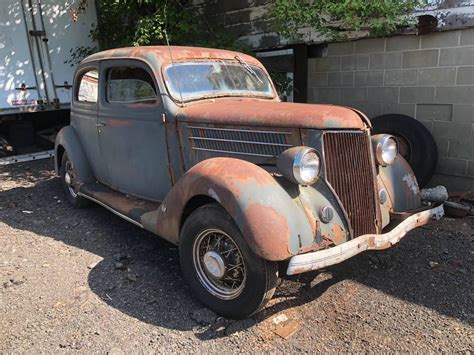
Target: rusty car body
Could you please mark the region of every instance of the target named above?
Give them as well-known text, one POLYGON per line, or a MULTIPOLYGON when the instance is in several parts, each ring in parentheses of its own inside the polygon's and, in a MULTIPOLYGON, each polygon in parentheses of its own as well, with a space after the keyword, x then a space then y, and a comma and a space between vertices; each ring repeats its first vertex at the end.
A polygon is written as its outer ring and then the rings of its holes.
POLYGON ((71 111, 71 124, 60 131, 56 140, 55 167, 63 181, 69 200, 79 208, 90 200, 103 206, 125 219, 179 246, 184 276, 201 301, 216 312, 234 318, 246 317, 259 310, 272 295, 278 270, 284 265, 288 275, 320 269, 340 262, 365 250, 388 248, 405 236, 408 231, 443 215, 442 205, 423 206, 415 176, 407 163, 396 151, 393 140, 387 135, 370 136, 371 123, 362 112, 347 107, 281 102, 265 68, 253 57, 237 52, 203 48, 157 46, 116 49, 94 54, 83 60, 76 71, 71 111))

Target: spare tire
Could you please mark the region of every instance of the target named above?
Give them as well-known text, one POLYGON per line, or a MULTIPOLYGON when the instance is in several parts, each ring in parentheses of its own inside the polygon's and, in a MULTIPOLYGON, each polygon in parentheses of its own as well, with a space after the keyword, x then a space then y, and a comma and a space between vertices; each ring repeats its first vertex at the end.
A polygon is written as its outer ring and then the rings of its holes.
POLYGON ((409 116, 398 114, 388 114, 376 117, 371 120, 373 127, 372 134, 379 134, 383 133, 393 135, 397 140, 400 154, 405 158, 412 168, 414 172, 420 187, 424 187, 429 182, 435 171, 438 159, 438 152, 436 142, 428 129, 420 122, 409 116))

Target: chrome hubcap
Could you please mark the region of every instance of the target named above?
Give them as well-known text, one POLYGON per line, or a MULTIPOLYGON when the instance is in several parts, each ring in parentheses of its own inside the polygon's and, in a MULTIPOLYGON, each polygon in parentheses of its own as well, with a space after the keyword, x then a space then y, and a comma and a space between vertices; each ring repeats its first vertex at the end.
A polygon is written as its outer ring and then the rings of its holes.
POLYGON ((209 251, 204 254, 203 260, 205 268, 205 272, 206 270, 210 275, 211 276, 217 279, 221 279, 224 276, 225 272, 225 264, 223 259, 217 252, 213 251, 209 251))
POLYGON ((73 167, 70 161, 68 160, 65 165, 65 174, 64 179, 67 186, 70 194, 76 199, 77 195, 75 188, 75 177, 73 167))
POLYGON ((238 297, 242 292, 245 286, 246 280, 246 270, 242 253, 232 238, 220 229, 207 229, 199 234, 196 238, 193 245, 193 262, 199 280, 205 289, 213 295, 221 299, 228 300, 238 297))

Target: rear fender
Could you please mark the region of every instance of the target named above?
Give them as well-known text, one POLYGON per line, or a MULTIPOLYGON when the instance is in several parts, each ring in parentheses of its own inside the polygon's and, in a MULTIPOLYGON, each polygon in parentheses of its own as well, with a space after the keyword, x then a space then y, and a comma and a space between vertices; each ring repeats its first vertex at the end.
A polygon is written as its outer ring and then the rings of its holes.
POLYGON ((64 150, 66 152, 74 167, 75 172, 80 183, 93 182, 95 178, 87 158, 75 130, 72 126, 65 126, 58 132, 55 143, 55 156, 54 161, 56 173, 59 175, 61 161, 64 150))
POLYGON ((157 219, 157 234, 174 243, 179 243, 180 228, 183 222, 183 212, 187 203, 195 196, 205 196, 216 201, 226 210, 236 223, 250 247, 259 256, 267 260, 284 260, 298 253, 300 246, 312 243, 314 239, 314 232, 297 197, 293 199, 288 192, 266 171, 260 167, 246 161, 229 158, 212 158, 199 163, 184 174, 168 194, 159 209, 157 219))

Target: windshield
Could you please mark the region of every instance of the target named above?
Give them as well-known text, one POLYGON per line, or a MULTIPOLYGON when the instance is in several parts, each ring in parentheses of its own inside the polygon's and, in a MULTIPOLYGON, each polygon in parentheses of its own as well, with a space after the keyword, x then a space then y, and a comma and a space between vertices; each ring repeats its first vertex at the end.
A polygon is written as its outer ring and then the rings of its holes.
POLYGON ((192 63, 176 63, 167 67, 165 71, 166 84, 171 94, 175 100, 181 101, 188 101, 202 97, 211 96, 257 96, 274 97, 272 85, 266 73, 259 67, 242 62, 237 63, 223 62, 194 62, 192 63))

